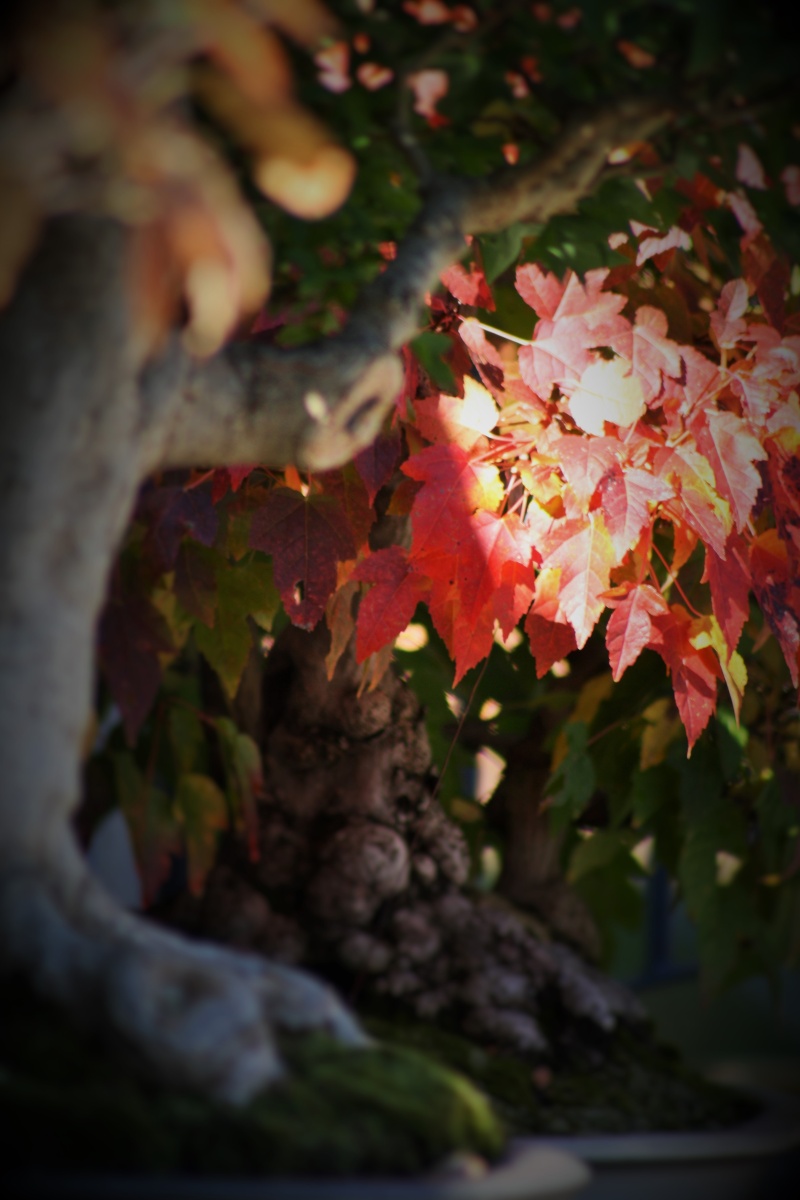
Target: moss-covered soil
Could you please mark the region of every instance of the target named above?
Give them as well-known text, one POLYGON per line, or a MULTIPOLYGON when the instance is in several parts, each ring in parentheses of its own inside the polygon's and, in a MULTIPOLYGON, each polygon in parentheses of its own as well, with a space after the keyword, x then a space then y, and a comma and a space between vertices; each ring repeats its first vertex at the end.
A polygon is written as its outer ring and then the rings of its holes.
POLYGON ((210 1103, 188 1094, 161 1090, 124 1071, 102 1047, 75 1036, 57 1012, 4 983, 0 1000, 0 1123, 3 1129, 2 1169, 32 1168, 231 1175, 260 1174, 344 1175, 411 1174, 428 1168, 459 1148, 496 1158, 505 1140, 501 1127, 481 1093, 460 1076, 411 1049, 386 1044, 359 1050, 346 1049, 321 1034, 286 1040, 281 1047, 291 1067, 291 1077, 242 1110, 210 1103))
POLYGON ((0 1120, 5 1134, 2 1167, 232 1175, 327 1175, 411 1174, 431 1167, 455 1150, 471 1151, 491 1160, 501 1151, 506 1133, 545 1133, 724 1128, 753 1113, 754 1102, 732 1091, 703 1081, 645 1030, 621 1030, 605 1038, 594 1029, 574 1027, 551 1064, 533 1064, 472 1042, 455 1032, 420 1022, 401 1009, 381 1008, 364 1019, 378 1043, 368 1050, 347 1050, 321 1034, 286 1039, 281 1047, 291 1068, 290 1077, 241 1111, 159 1088, 122 1069, 105 1047, 77 1036, 57 1012, 6 982, 0 995, 0 1120))
POLYGON ((758 1106, 751 1097, 708 1081, 686 1065, 675 1050, 658 1042, 650 1027, 621 1027, 606 1036, 595 1027, 573 1021, 570 1025, 568 1043, 562 1043, 550 1064, 534 1064, 491 1047, 479 1046, 453 1030, 443 1029, 415 1019, 402 1010, 385 1008, 365 1019, 366 1028, 377 1038, 420 1051, 433 1060, 465 1073, 488 1095, 507 1129, 514 1134, 544 1133, 548 1134, 725 1129, 755 1114, 758 1106))

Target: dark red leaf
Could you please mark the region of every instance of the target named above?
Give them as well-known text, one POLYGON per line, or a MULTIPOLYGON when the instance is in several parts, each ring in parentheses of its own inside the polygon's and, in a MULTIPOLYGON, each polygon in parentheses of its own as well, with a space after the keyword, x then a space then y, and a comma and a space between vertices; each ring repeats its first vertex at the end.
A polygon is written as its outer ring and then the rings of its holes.
POLYGON ((417 573, 409 563, 405 553, 399 546, 390 546, 371 555, 358 565, 351 579, 374 584, 360 602, 357 623, 357 660, 361 662, 394 640, 411 621, 418 603, 428 594, 429 586, 425 578, 417 573))
POLYGON ((356 548, 350 526, 339 502, 331 496, 317 494, 306 497, 291 489, 279 487, 269 493, 263 506, 254 514, 250 531, 250 546, 272 555, 275 581, 287 612, 294 624, 310 630, 317 624, 337 583, 337 563, 355 557, 356 548))
POLYGON ((151 709, 162 680, 162 668, 159 655, 174 650, 168 628, 163 618, 144 595, 125 594, 115 588, 102 616, 99 629, 99 658, 101 667, 113 699, 120 711, 128 744, 133 745, 140 729, 151 709))
POLYGON ((398 431, 387 433, 381 433, 371 445, 357 455, 353 461, 358 472, 367 490, 370 504, 373 504, 376 496, 381 487, 389 481, 398 465, 402 452, 402 440, 398 431))

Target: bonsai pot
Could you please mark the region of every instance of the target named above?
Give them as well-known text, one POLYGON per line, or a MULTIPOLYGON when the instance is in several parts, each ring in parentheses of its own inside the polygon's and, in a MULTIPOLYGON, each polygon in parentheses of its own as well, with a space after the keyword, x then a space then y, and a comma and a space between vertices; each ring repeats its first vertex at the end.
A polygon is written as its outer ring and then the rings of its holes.
POLYGON ((752 1091, 761 1106, 759 1113, 737 1125, 718 1131, 576 1135, 532 1139, 535 1145, 547 1145, 576 1155, 592 1167, 592 1180, 582 1194, 582 1200, 703 1200, 756 1200, 768 1196, 783 1197, 794 1193, 800 1165, 800 1098, 769 1091, 752 1091))
POLYGON ((564 1149, 515 1138, 500 1161, 490 1166, 476 1156, 456 1156, 434 1171, 421 1176, 406 1178, 368 1177, 335 1179, 272 1179, 208 1177, 25 1173, 13 1178, 13 1194, 25 1200, 141 1200, 569 1200, 587 1187, 591 1174, 588 1166, 564 1149))

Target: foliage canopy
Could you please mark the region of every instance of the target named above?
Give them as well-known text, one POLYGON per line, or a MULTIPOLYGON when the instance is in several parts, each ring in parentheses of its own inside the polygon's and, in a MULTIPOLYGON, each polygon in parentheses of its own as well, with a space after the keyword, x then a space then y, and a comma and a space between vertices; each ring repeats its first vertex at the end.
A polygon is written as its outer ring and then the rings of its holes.
MULTIPOLYGON (((291 347, 340 329, 364 286, 403 252, 404 236, 432 189, 488 178, 501 190, 569 137, 599 138, 609 105, 633 93, 656 114, 651 131, 610 144, 602 170, 542 220, 512 219, 465 240, 462 260, 445 271, 405 356, 405 386, 380 438, 344 469, 311 474, 245 463, 160 476, 144 489, 113 582, 99 640, 103 681, 123 721, 103 750, 137 843, 147 898, 154 898, 177 848, 187 850, 190 887, 201 890, 221 829, 253 830, 261 774, 257 748, 227 717, 209 713, 190 665, 201 654, 231 701, 241 682, 257 627, 265 647, 286 619, 308 630, 325 620, 331 632, 330 672, 352 635, 369 690, 396 655, 430 705, 433 742, 444 752, 448 690, 487 714, 471 745, 504 746, 543 708, 563 714, 548 794, 555 824, 574 829, 565 848, 569 877, 617 921, 625 918, 645 841, 674 874, 699 925, 708 976, 717 983, 797 954, 800 611, 800 129, 791 81, 796 53, 765 6, 713 3, 454 4, 341 0, 324 12, 314 3, 199 1, 151 9, 175 40, 138 75, 136 39, 126 40, 127 4, 76 7, 65 26, 23 44, 24 69, 62 115, 58 165, 81 153, 91 163, 85 194, 69 194, 65 205, 113 212, 135 227, 135 287, 143 337, 156 348, 184 305, 184 335, 195 353, 209 353, 234 332, 291 347), (393 647, 416 616, 431 640, 416 654, 393 647), (407 532, 391 546, 370 541, 379 513, 407 532), (571 687, 567 658, 593 655, 588 681, 571 687), (96 189, 97 163, 109 170, 111 185, 96 189)), ((0 260, 8 293, 41 219, 64 206, 61 172, 39 177, 13 161, 7 171, 10 218, 0 260)), ((451 801, 461 790, 451 771, 441 795, 451 801)))

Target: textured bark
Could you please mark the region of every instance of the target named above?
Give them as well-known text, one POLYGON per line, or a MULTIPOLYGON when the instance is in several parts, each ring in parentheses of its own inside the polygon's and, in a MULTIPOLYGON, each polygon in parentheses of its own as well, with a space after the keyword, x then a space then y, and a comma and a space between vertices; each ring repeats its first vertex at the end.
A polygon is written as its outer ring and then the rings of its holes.
POLYGON ((203 901, 176 907, 173 918, 204 934, 287 961, 307 963, 358 989, 399 998, 423 1018, 449 1014, 467 1033, 527 1053, 547 1053, 550 1048, 538 1018, 543 998, 560 1003, 566 1022, 582 1017, 608 1031, 622 1018, 635 1019, 642 1014, 635 998, 501 899, 471 895, 466 888, 470 864, 464 837, 433 797, 430 751, 420 705, 407 685, 390 670, 375 691, 358 696, 360 675, 350 644, 329 682, 324 668, 329 638, 324 628, 310 634, 291 628, 281 637, 267 660, 261 733, 264 749, 266 795, 260 806, 260 861, 253 865, 237 847, 213 870, 203 901))

